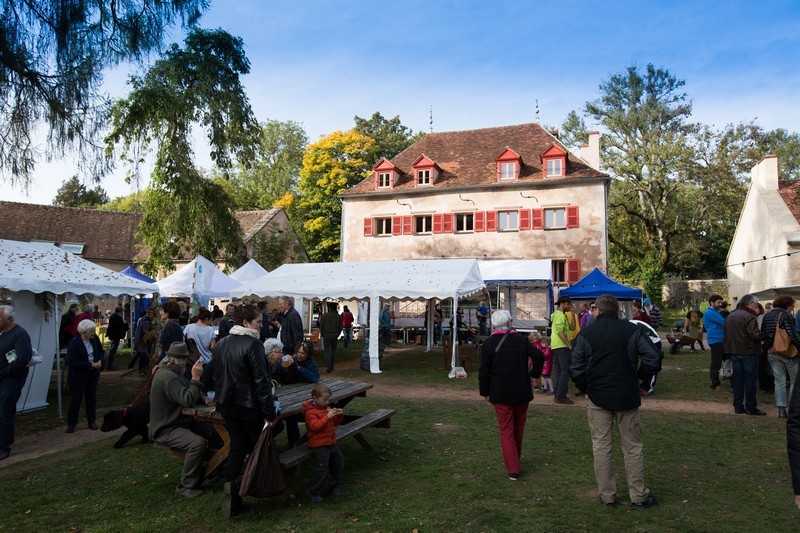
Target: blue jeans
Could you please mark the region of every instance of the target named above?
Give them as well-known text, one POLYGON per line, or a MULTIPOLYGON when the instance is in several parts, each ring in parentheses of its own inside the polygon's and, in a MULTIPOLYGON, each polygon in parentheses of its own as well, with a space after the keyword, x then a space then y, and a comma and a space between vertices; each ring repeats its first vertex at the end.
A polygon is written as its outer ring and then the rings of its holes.
POLYGON ((731 357, 733 372, 732 378, 733 390, 733 404, 736 411, 752 411, 757 409, 756 390, 756 379, 758 375, 758 355, 748 355, 732 354, 731 357))
POLYGON ((11 446, 14 442, 14 429, 16 406, 27 378, 25 377, 17 377, 13 378, 6 378, 0 379, 0 451, 4 452, 10 450, 11 446))
POLYGON ((343 336, 345 350, 347 348, 351 340, 352 336, 352 327, 346 327, 348 328, 343 328, 343 336))
POLYGON ((774 378, 775 391, 774 389, 776 407, 788 407, 786 390, 787 384, 787 375, 791 383, 790 396, 794 389, 796 377, 798 372, 798 358, 789 358, 774 354, 769 353, 768 358, 774 378))
POLYGON ((554 397, 558 400, 566 398, 570 379, 571 351, 567 348, 558 348, 553 350, 554 373, 553 371, 555 392, 554 397))

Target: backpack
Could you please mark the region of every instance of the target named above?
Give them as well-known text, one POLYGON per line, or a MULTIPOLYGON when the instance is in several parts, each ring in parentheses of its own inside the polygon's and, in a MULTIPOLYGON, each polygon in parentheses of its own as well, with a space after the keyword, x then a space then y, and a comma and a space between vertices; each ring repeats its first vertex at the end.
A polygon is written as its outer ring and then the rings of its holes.
POLYGON ((798 349, 792 344, 791 339, 785 329, 781 327, 781 319, 784 313, 779 313, 776 324, 776 329, 772 347, 772 352, 778 355, 784 356, 788 358, 795 358, 798 354, 798 349))
POLYGON ((185 337, 185 343, 187 347, 187 350, 189 353, 188 361, 190 366, 193 366, 196 362, 201 356, 195 340, 193 338, 185 337))

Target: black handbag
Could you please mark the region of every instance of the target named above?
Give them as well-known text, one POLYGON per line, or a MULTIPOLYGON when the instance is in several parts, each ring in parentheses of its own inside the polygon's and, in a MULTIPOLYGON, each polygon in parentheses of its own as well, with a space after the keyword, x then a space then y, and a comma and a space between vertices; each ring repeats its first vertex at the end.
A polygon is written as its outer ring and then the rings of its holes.
POLYGON ((263 429, 253 451, 245 463, 239 490, 240 497, 250 496, 258 498, 264 498, 276 495, 284 491, 286 487, 280 464, 279 455, 272 435, 271 426, 263 429))

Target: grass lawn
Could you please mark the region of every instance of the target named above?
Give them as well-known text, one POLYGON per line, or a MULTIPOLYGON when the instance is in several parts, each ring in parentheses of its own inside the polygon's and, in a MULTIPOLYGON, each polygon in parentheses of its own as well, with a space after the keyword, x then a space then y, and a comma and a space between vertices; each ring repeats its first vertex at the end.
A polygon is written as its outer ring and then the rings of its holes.
MULTIPOLYGON (((1 529, 64 531, 242 530, 247 531, 627 531, 798 531, 800 512, 793 505, 785 444, 785 424, 778 418, 644 411, 646 479, 662 504, 644 512, 633 511, 626 505, 607 511, 597 501, 591 459, 591 444, 584 409, 558 406, 537 396, 530 408, 523 457, 523 475, 517 483, 507 479, 503 466, 494 411, 476 395, 476 400, 399 399, 374 396, 355 400, 348 411, 363 412, 382 407, 398 409, 390 430, 370 429, 367 435, 377 451, 368 454, 352 438, 341 443, 346 462, 343 497, 313 506, 302 496, 311 470, 307 462, 282 497, 249 501, 248 512, 228 523, 220 517, 221 487, 216 487, 195 500, 185 500, 174 493, 181 463, 153 446, 128 444, 123 450, 112 449, 113 438, 1 469, 0 482, 4 489, 1 529)), ((382 375, 372 375, 357 370, 337 372, 335 376, 376 382, 420 382, 451 390, 477 388, 474 372, 465 380, 447 380, 440 352, 400 351, 384 360, 382 375)), ((730 400, 708 391, 707 354, 667 355, 658 391, 658 398, 730 400)), ((109 389, 98 410, 130 401, 130 392, 105 380, 100 387, 109 389)), ((21 415, 17 422, 22 431, 33 416, 46 416, 44 412, 21 415)), ((358 357, 360 344, 342 354, 342 360, 358 357)), ((619 482, 620 501, 628 500, 623 478, 619 482)), ((625 473, 620 456, 617 471, 625 473)), ((282 447, 286 437, 276 439, 282 447)))

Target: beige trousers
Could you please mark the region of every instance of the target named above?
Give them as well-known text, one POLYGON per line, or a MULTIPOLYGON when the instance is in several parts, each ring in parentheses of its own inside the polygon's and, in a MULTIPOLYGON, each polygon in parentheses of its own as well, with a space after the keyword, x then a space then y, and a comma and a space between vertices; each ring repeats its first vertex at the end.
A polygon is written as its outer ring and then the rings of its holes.
POLYGON ((635 503, 644 501, 650 494, 644 483, 644 462, 642 436, 639 409, 620 411, 610 411, 597 406, 587 398, 587 411, 593 446, 594 468, 600 499, 605 503, 616 501, 617 489, 612 455, 613 425, 616 422, 624 457, 625 468, 630 500, 635 503))

